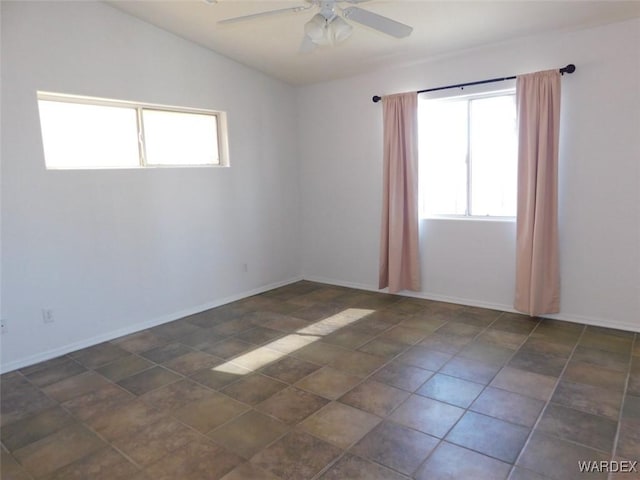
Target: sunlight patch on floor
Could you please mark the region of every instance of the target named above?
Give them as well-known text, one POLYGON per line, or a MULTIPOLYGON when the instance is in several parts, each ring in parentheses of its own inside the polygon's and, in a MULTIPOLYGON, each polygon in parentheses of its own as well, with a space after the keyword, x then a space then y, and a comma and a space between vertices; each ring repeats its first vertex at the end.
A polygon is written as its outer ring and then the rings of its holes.
POLYGON ((237 357, 213 368, 213 371, 243 375, 250 373, 291 353, 313 343, 330 334, 374 312, 374 310, 366 309, 349 308, 327 318, 314 323, 285 336, 237 357))

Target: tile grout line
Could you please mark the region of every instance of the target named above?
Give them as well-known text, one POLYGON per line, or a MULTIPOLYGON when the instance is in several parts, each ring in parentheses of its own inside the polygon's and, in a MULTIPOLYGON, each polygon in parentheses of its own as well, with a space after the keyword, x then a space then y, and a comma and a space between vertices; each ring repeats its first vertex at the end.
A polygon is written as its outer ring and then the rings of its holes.
MULTIPOLYGON (((423 464, 438 447, 444 438, 457 422, 449 429, 442 439, 435 436, 411 427, 395 422, 389 418, 393 413, 395 411, 399 408, 413 395, 417 395, 425 398, 429 398, 416 393, 417 390, 421 388, 421 386, 428 382, 440 370, 434 371, 425 369, 421 367, 415 367, 426 371, 430 371, 434 373, 423 382, 418 388, 413 391, 408 391, 403 389, 399 389, 409 394, 405 400, 401 402, 392 409, 383 417, 378 417, 382 420, 373 428, 365 436, 376 428, 385 421, 389 421, 402 427, 419 433, 425 435, 438 439, 438 442, 423 461, 419 464, 415 470, 411 472, 411 475, 415 474, 423 464)), ((406 346, 404 350, 392 357, 379 367, 373 371, 360 382, 352 387, 350 391, 371 378, 379 371, 386 367, 387 365, 401 356, 408 350, 415 346, 419 346, 420 342, 429 336, 437 332, 438 329, 443 327, 453 320, 447 320, 447 321, 427 333, 423 339, 417 342, 406 346)), ((343 453, 339 457, 324 468, 317 475, 312 478, 314 479, 319 478, 319 476, 325 472, 338 462, 340 458, 344 457, 344 455, 348 453, 358 457, 363 458, 356 454, 349 451, 350 449, 358 443, 364 436, 357 440, 347 448, 343 449, 343 453)), ((481 335, 494 323, 502 316, 499 313, 498 316, 482 330, 475 335, 468 343, 468 344, 474 341, 477 337, 481 335)), ((374 459, 366 459, 384 468, 389 469, 401 475, 406 476, 405 474, 388 465, 383 464, 374 459)), ((455 354, 444 364, 440 368, 444 367, 448 361, 454 358, 465 346, 459 348, 455 354)), ((380 333, 381 334, 401 324, 402 321, 391 326, 380 333)), ((421 312, 417 312, 406 316, 405 320, 410 318, 421 312)), ((358 407, 352 407, 365 412, 367 411, 358 408, 358 407)), ((339 402, 339 398, 331 401, 339 402)), ((313 412, 308 418, 318 412, 313 412)), ((318 438, 312 434, 311 434, 314 438, 318 438)), ((462 307, 460 311, 465 310, 462 307)), ((367 343, 365 344, 357 348, 360 348, 367 343)), ((457 408, 461 407, 456 406, 457 408)), ((373 339, 369 341, 375 340, 373 339)), ((463 414, 460 418, 462 418, 463 414)))
MULTIPOLYGON (((427 456, 412 473, 412 477, 427 463, 432 456, 445 441, 446 437, 455 427, 466 414, 473 403, 486 389, 504 366, 510 361, 520 348, 526 341, 539 324, 540 320, 538 321, 530 333, 520 344, 510 357, 505 361, 503 365, 487 384, 485 384, 483 389, 480 392, 464 411, 441 438, 435 437, 439 440, 435 447, 431 450, 427 456)), ((457 357, 463 349, 474 341, 488 330, 489 330, 491 326, 499 320, 502 316, 507 314, 507 312, 501 312, 497 317, 475 336, 465 345, 459 348, 455 354, 436 371, 434 375, 440 373, 441 369, 445 367, 450 361, 457 357)), ((475 450, 452 443, 454 445, 486 456, 493 459, 496 458, 475 450)), ((428 378, 423 384, 423 385, 430 380, 428 378)), ((497 458, 496 460, 507 463, 497 458)), ((452 378, 458 378, 457 376, 452 378)))
MULTIPOLYGON (((133 395, 133 398, 128 403, 139 401, 151 408, 156 408, 155 406, 150 404, 143 399, 139 398, 144 394, 159 390, 163 388, 184 380, 190 380, 215 394, 221 395, 234 401, 239 401, 227 395, 206 385, 201 384, 180 372, 171 369, 163 364, 158 363, 141 356, 140 353, 133 352, 123 349, 128 352, 129 355, 134 355, 146 359, 154 364, 148 368, 142 370, 131 375, 131 377, 149 370, 157 366, 175 373, 182 378, 154 388, 139 395, 126 389, 115 381, 102 375, 102 374, 96 370, 103 367, 120 360, 118 359, 102 364, 97 365, 94 367, 89 367, 76 360, 72 357, 69 357, 71 360, 85 368, 86 370, 78 374, 94 373, 105 379, 108 383, 129 394, 133 395)), ((64 403, 91 393, 90 392, 70 398, 62 402, 59 401, 51 397, 40 387, 36 385, 25 375, 18 371, 18 374, 22 376, 30 385, 39 390, 48 398, 57 404, 57 406, 67 413, 70 417, 70 418, 79 423, 85 428, 94 434, 106 444, 106 448, 111 448, 115 450, 142 472, 150 466, 157 462, 153 462, 145 467, 138 463, 122 450, 92 427, 85 421, 92 417, 83 420, 77 417, 65 406, 62 404, 64 403)), ((167 413, 167 417, 179 423, 190 430, 191 430, 204 439, 229 451, 228 449, 214 440, 208 437, 208 433, 223 425, 222 424, 215 427, 206 433, 201 432, 192 426, 185 423, 171 413, 167 413)), ((99 451, 90 452, 80 458, 76 459, 73 463, 89 457, 90 456, 98 452, 99 451)), ((68 466, 69 464, 60 467, 51 473, 52 474, 68 466)), ((8 453, 16 460, 18 464, 23 465, 10 452, 8 453)), ((73 376, 58 380, 61 382, 73 377, 73 376)), ((253 407, 243 402, 238 402, 250 407, 250 411, 253 407)), ((198 352, 201 350, 193 349, 194 352, 198 352)), ((232 419, 225 422, 223 424, 229 423, 232 419)), ((42 368, 33 373, 44 370, 42 368)), ((52 385, 59 382, 53 382, 49 385, 52 385)), ((25 469, 29 475, 31 475, 29 471, 25 469)), ((154 421, 151 425, 158 423, 154 421)), ((237 380, 238 382, 241 378, 237 380)), ((160 461, 161 459, 156 460, 160 461)))
MULTIPOLYGON (((335 399, 329 399, 311 391, 307 392, 319 396, 322 398, 326 398, 330 402, 318 410, 312 413, 290 428, 290 430, 286 432, 269 444, 272 445, 289 433, 296 430, 299 425, 307 419, 315 415, 324 408, 332 403, 339 403, 376 416, 380 418, 380 422, 362 437, 356 440, 346 448, 341 447, 317 436, 312 433, 305 430, 301 430, 305 433, 321 441, 332 445, 341 450, 341 453, 333 460, 326 465, 318 472, 313 476, 311 480, 315 480, 319 478, 339 462, 343 458, 348 454, 361 458, 363 458, 349 451, 354 447, 359 441, 385 421, 385 417, 381 417, 356 407, 339 402, 339 398, 340 398, 349 392, 346 392, 335 399)), ((350 391, 356 388, 360 385, 369 380, 379 371, 386 367, 390 363, 395 360, 405 352, 416 344, 405 345, 403 350, 393 356, 388 358, 384 363, 365 376, 357 383, 352 386, 348 391, 350 391)), ((387 328, 378 332, 376 336, 356 348, 361 348, 376 339, 380 335, 398 326, 401 322, 391 325, 387 328)), ((374 463, 392 471, 396 472, 396 470, 386 465, 380 464, 374 460, 372 460, 374 463)), ((329 345, 340 347, 353 352, 366 353, 359 350, 351 350, 341 346, 323 342, 329 345)), ((318 365, 316 363, 294 357, 288 354, 285 356, 302 361, 306 361, 315 365, 318 365)), ((294 382, 298 383, 316 372, 313 372, 308 375, 294 382)), ((289 387, 297 388, 306 391, 304 388, 295 386, 295 384, 289 384, 289 387)), ((317 371, 326 367, 336 370, 327 364, 321 366, 317 371)), ((393 410, 401 405, 404 402, 402 402, 394 408, 387 416, 391 414, 393 410)), ((410 396, 413 392, 407 392, 410 396)), ((413 314, 407 316, 409 319, 413 314)), ((268 448, 268 445, 262 449, 268 448)), ((347 305, 346 308, 350 308, 347 305)), ((381 311, 385 309, 385 306, 381 311)), ((376 310, 372 314, 377 312, 376 310)))
MULTIPOLYGON (((617 449, 624 411, 625 402, 627 394, 631 373, 631 369, 633 362, 634 355, 632 355, 637 344, 640 345, 639 334, 635 332, 633 342, 632 342, 630 351, 629 360, 627 366, 627 373, 620 405, 620 409, 618 417, 614 442, 612 449, 612 460, 616 458, 617 449)), ((613 479, 613 473, 609 471, 608 479, 613 479)))
MULTIPOLYGON (((551 398, 559 381, 559 379, 554 386, 549 396, 534 423, 530 428, 530 432, 525 441, 518 455, 509 470, 506 477, 507 479, 511 476, 513 471, 516 466, 517 462, 525 449, 537 423, 551 398)), ((537 323, 524 341, 518 349, 522 347, 523 344, 530 339, 541 324, 543 319, 542 317, 535 317, 539 319, 537 323)), ((565 365, 565 368, 569 361, 567 358, 565 365)), ((577 346, 578 341, 577 339, 576 344, 577 346)), ((558 379, 561 377, 559 375, 558 379)))
MULTIPOLYGON (((476 334, 469 342, 463 346, 457 349, 456 353, 452 354, 451 358, 441 366, 438 370, 434 371, 432 375, 426 380, 415 390, 409 393, 409 397, 395 407, 387 416, 387 418, 396 410, 402 406, 411 395, 416 395, 436 401, 440 401, 441 400, 434 399, 416 393, 421 387, 437 374, 448 376, 454 378, 459 378, 453 376, 442 373, 439 371, 446 366, 450 361, 457 357, 464 348, 475 341, 483 334, 490 329, 492 325, 498 321, 503 315, 507 314, 507 312, 501 312, 496 318, 483 329, 476 334)), ((464 412, 456 422, 454 422, 444 435, 440 438, 422 431, 414 428, 403 425, 402 426, 409 429, 432 437, 438 439, 438 442, 435 446, 417 467, 412 473, 413 476, 429 459, 445 440, 445 438, 458 423, 462 418, 469 410, 471 403, 468 407, 464 408, 464 412)), ((517 353, 518 349, 522 346, 537 327, 540 322, 538 319, 538 321, 532 330, 527 337, 526 336, 514 351, 512 355, 504 362, 503 366, 507 364, 512 357, 517 353)), ((436 333, 438 329, 442 328, 450 322, 456 320, 447 320, 446 322, 439 326, 434 330, 429 333, 426 338, 430 335, 436 333)), ((491 379, 484 387, 476 397, 476 399, 481 395, 491 382, 491 379)), ((447 402, 442 402, 455 407, 462 408, 457 405, 453 405, 447 402)), ((476 452, 491 458, 496 458, 485 454, 481 452, 476 452)), ((413 347, 420 344, 420 342, 412 345, 409 348, 413 347)), ((469 450, 475 452, 475 450, 465 447, 461 447, 469 450)), ((499 371, 497 371, 493 378, 497 375, 499 371)), ((497 459, 496 460, 503 462, 503 460, 497 459)), ((386 465, 382 465, 388 468, 391 468, 386 465)), ((460 311, 464 310, 464 308, 461 308, 460 311)), ((429 371, 431 370, 424 369, 423 370, 429 371)), ((380 464, 374 460, 372 460, 376 463, 380 464)), ((388 420, 394 423, 393 420, 388 420)), ((472 381, 472 383, 478 383, 473 381, 472 381)), ((400 356, 401 354, 396 355, 400 356)), ((503 368, 502 366, 500 370, 503 368)), ((468 380, 462 379, 466 381, 468 380)))
POLYGON ((580 342, 586 331, 587 326, 583 324, 582 330, 575 343, 570 354, 567 358, 562 370, 558 377, 550 394, 530 431, 530 432, 512 466, 507 478, 509 478, 512 474, 528 445, 535 431, 551 402, 552 397, 560 382, 580 342))

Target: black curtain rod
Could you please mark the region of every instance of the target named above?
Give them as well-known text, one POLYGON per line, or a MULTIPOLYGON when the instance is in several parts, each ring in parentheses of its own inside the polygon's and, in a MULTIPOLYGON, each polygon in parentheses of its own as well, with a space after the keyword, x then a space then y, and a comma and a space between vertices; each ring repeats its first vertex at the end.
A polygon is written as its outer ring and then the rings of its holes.
MULTIPOLYGON (((418 94, 422 93, 435 91, 456 88, 462 88, 468 86, 478 85, 516 79, 516 76, 511 76, 507 77, 503 77, 471 82, 427 89, 417 91, 418 94)), ((559 69, 559 72, 562 76, 566 73, 570 74, 575 72, 576 68, 574 64, 568 64, 567 66, 559 69)), ((376 103, 380 101, 383 98, 377 95, 376 95, 372 97, 373 102, 376 103)))

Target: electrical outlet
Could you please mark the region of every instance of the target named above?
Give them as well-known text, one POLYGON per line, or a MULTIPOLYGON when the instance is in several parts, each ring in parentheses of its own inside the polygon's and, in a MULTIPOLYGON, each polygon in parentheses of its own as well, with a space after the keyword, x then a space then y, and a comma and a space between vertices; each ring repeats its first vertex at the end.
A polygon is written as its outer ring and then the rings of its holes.
POLYGON ((1 319, 0 322, 0 335, 3 335, 7 333, 8 331, 7 320, 5 319, 1 319))
POLYGON ((55 319, 54 318, 54 313, 52 309, 42 309, 42 317, 43 323, 54 323, 55 319))

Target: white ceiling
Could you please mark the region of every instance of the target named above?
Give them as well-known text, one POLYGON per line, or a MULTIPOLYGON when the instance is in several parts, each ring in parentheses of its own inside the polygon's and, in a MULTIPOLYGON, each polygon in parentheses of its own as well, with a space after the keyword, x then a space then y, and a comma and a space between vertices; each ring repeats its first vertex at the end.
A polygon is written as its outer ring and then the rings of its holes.
POLYGON ((203 0, 106 0, 114 7, 293 85, 302 85, 335 79, 376 70, 482 45, 554 30, 571 30, 640 17, 640 1, 556 1, 427 1, 423 0, 401 1, 369 0, 357 6, 415 27, 409 38, 397 39, 355 24, 352 36, 339 46, 318 48, 309 54, 298 53, 305 23, 316 13, 316 9, 265 17, 232 24, 218 25, 218 20, 276 9, 305 5, 305 0, 267 1, 221 0, 210 5, 203 0))

